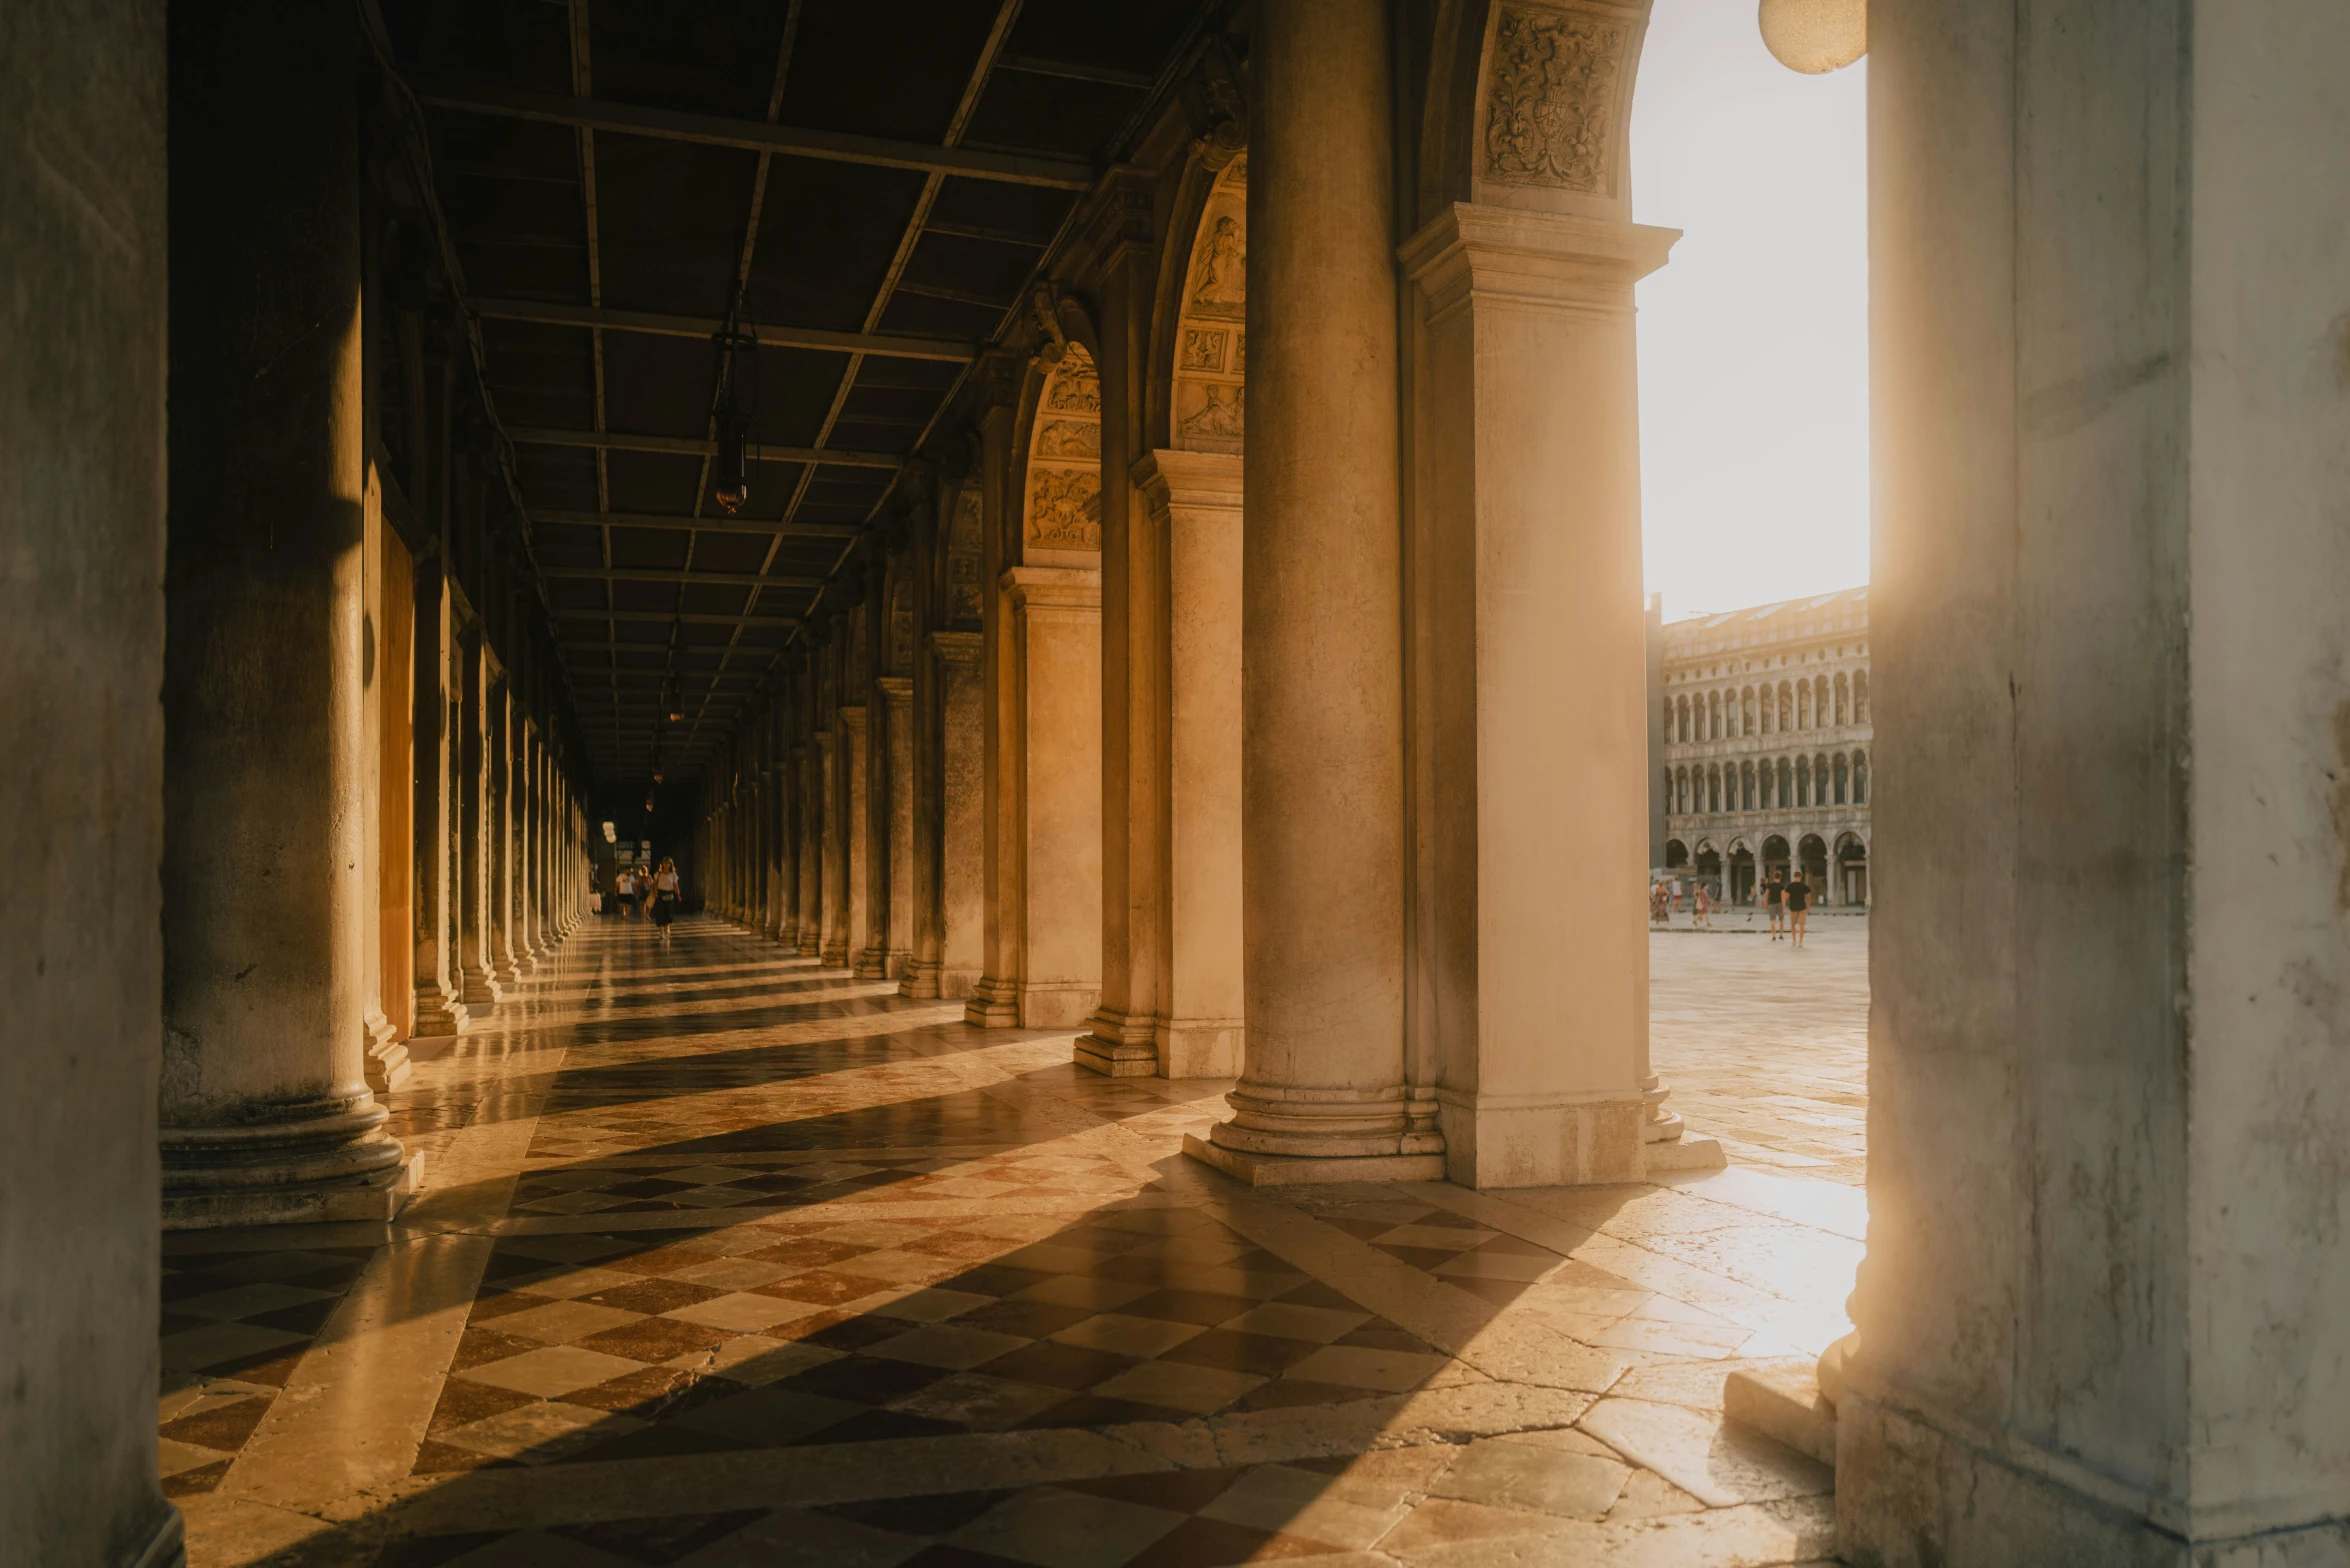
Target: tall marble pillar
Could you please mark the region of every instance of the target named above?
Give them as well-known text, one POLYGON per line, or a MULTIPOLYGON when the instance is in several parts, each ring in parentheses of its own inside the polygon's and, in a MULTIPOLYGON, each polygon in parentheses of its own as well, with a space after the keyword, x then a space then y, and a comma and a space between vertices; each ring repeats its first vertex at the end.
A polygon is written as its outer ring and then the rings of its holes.
POLYGON ((478 623, 464 630, 460 658, 461 684, 457 792, 459 818, 456 837, 461 994, 470 1011, 477 1017, 489 1017, 506 990, 495 949, 497 929, 493 908, 492 868, 496 853, 490 784, 492 674, 478 623))
POLYGON ((1155 1071, 1166 1077, 1231 1077, 1242 1065, 1244 990, 1242 899, 1242 461, 1224 453, 1159 450, 1145 458, 1136 475, 1168 550, 1168 754, 1164 816, 1167 910, 1158 951, 1160 1011, 1154 1031, 1155 1071))
POLYGON ((798 861, 799 849, 798 816, 803 807, 798 749, 791 734, 789 697, 779 694, 775 705, 773 763, 777 784, 774 875, 776 890, 772 939, 786 950, 797 946, 799 879, 798 861))
POLYGON ((795 824, 797 887, 795 918, 785 944, 800 956, 816 956, 821 946, 822 850, 821 832, 822 814, 821 747, 804 734, 791 748, 797 803, 795 824))
POLYGON ((883 940, 882 968, 887 977, 904 979, 912 959, 915 889, 913 723, 913 683, 908 676, 884 677, 876 682, 883 700, 884 730, 877 749, 886 769, 876 801, 887 813, 875 837, 886 844, 885 874, 878 879, 885 894, 885 905, 875 918, 876 933, 883 940))
POLYGON ((847 790, 842 777, 842 724, 837 720, 818 735, 818 769, 823 792, 821 828, 822 868, 820 962, 827 968, 847 968, 850 955, 848 879, 849 835, 846 822, 847 790))
POLYGON ((874 868, 886 858, 886 845, 876 846, 873 839, 871 712, 860 689, 854 702, 843 700, 839 715, 841 752, 837 762, 842 789, 844 904, 844 961, 858 978, 882 978, 883 955, 876 942, 874 922, 887 894, 873 886, 874 868))
POLYGON ((419 1036, 448 1036, 464 1030, 468 1016, 459 992, 461 967, 456 938, 456 887, 449 848, 457 814, 452 793, 455 760, 452 703, 458 648, 452 606, 443 577, 446 556, 436 554, 419 562, 415 572, 413 853, 414 1033, 419 1036))
POLYGON ((165 590, 161 1147, 166 1228, 390 1217, 417 1175, 363 1078, 363 948, 373 925, 361 874, 364 458, 356 28, 349 10, 282 5, 187 19, 173 30, 171 122, 169 534, 165 590))
POLYGON ((1385 11, 1344 0, 1263 0, 1252 37, 1246 324, 1249 348, 1242 592, 1244 1064, 1229 1118, 1186 1150, 1248 1180, 1427 1178, 1443 1173, 1439 1139, 1407 1094, 1404 1053, 1405 852, 1402 603, 1389 35, 1385 11))
POLYGON ((938 681, 938 708, 936 924, 931 995, 947 998, 969 997, 983 973, 986 887, 984 843, 985 785, 983 766, 984 685, 981 633, 970 631, 935 631, 929 636, 938 681))
MULTIPOLYGON (((1635 919, 1647 878, 1647 635, 1643 602, 1633 283, 1662 263, 1677 233, 1630 224, 1626 199, 1602 205, 1584 191, 1511 184, 1512 205, 1462 201, 1444 210, 1402 248, 1414 289, 1415 615, 1425 661, 1415 705, 1430 872, 1421 890, 1448 1176, 1465 1186, 1508 1187, 1639 1180, 1648 1167, 1643 1134, 1664 1094, 1647 1069, 1647 928, 1635 919)), ((1690 1144, 1682 1156, 1718 1155, 1718 1146, 1690 1144)))
POLYGON ((514 985, 527 970, 516 921, 518 864, 515 798, 517 775, 514 757, 518 715, 508 680, 494 658, 485 696, 486 812, 484 865, 488 914, 486 929, 491 972, 502 985, 514 985))
POLYGON ((402 595, 387 595, 383 577, 387 562, 381 478, 372 462, 367 465, 362 510, 363 637, 375 656, 363 657, 361 794, 361 864, 366 932, 363 944, 363 1030, 366 1038, 364 1072, 369 1088, 379 1094, 400 1087, 411 1074, 409 1054, 385 1008, 383 834, 392 791, 403 788, 404 781, 386 778, 384 707, 402 688, 392 681, 387 652, 398 644, 386 622, 387 603, 405 603, 402 595))

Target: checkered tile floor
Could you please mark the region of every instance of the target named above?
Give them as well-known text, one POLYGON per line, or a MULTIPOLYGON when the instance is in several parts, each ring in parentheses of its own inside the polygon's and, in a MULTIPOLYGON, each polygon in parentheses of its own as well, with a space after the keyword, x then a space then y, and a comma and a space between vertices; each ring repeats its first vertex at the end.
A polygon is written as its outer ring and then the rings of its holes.
MULTIPOLYGON (((499 1242, 416 1469, 425 1472, 981 1431, 1183 1420, 1227 1410, 1334 1403, 1415 1389, 1450 1364, 1430 1347, 1190 1208, 1106 1207, 1076 1226, 1016 1216, 808 1223, 781 1219, 684 1236, 566 1235, 499 1242)), ((740 1183, 723 1166, 669 1174, 672 1197, 740 1183)))
POLYGON ((270 1251, 229 1251, 181 1254, 164 1259, 162 1337, 163 1420, 160 1431, 164 1491, 174 1497, 208 1492, 224 1477, 232 1460, 257 1427, 329 1315, 353 1284, 373 1249, 363 1247, 270 1251))
POLYGON ((1206 1568, 1361 1551, 1408 1511, 1403 1481, 1425 1482, 1421 1475, 1349 1478, 1350 1458, 1117 1476, 1022 1488, 943 1493, 809 1509, 641 1519, 502 1534, 471 1534, 404 1540, 380 1557, 381 1568, 608 1568, 639 1564, 681 1564, 685 1568, 812 1568, 819 1564, 880 1568, 1206 1568))

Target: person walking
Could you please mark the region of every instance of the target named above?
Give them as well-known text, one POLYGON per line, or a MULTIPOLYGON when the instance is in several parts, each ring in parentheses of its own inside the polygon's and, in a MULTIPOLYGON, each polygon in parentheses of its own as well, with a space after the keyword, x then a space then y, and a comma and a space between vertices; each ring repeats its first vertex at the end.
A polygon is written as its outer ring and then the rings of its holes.
POLYGON ((661 942, 664 948, 669 946, 672 922, 678 909, 682 884, 672 859, 664 857, 650 883, 652 919, 660 931, 661 942))
POLYGON ((1799 870, 1788 884, 1784 895, 1792 945, 1804 946, 1807 921, 1807 913, 1811 892, 1799 870))
POLYGON ((1763 886, 1762 897, 1768 919, 1770 939, 1775 942, 1784 939, 1786 886, 1775 871, 1763 886))
POLYGON ((1701 879, 1694 883, 1692 928, 1710 928, 1711 901, 1708 884, 1701 879))

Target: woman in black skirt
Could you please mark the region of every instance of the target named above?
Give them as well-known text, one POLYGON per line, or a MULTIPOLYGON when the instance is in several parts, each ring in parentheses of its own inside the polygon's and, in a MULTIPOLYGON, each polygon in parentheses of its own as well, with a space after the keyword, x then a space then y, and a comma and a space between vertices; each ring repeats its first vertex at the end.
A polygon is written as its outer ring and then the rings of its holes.
POLYGON ((652 919, 659 928, 663 947, 669 945, 670 927, 678 908, 681 884, 673 859, 665 857, 661 861, 657 872, 652 880, 651 903, 652 919))

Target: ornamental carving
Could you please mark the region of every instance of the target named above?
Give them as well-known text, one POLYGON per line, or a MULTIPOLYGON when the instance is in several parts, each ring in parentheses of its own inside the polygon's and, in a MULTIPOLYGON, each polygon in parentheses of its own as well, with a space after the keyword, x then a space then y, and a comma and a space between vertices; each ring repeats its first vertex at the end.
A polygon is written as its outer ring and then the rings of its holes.
POLYGON ((1032 476, 1028 525, 1028 544, 1040 548, 1099 551, 1101 543, 1101 512, 1100 479, 1097 469, 1038 469, 1032 476))
POLYGON ((1228 335, 1225 331, 1184 329, 1180 367, 1185 370, 1219 373, 1223 371, 1224 349, 1228 335))
POLYGON ((1045 407, 1049 412, 1099 416, 1101 408, 1099 378, 1089 359, 1074 358, 1064 361, 1053 376, 1044 398, 1045 407))
POLYGON ((1202 450, 1237 450, 1244 434, 1245 386, 1218 382, 1184 388, 1187 402, 1197 400, 1180 421, 1180 434, 1186 447, 1202 450))
POLYGON ((968 484, 958 491, 950 519, 949 550, 976 552, 983 547, 982 527, 983 523, 981 494, 976 484, 968 484))
POLYGON ((1629 41, 1625 23, 1559 11, 1504 8, 1498 22, 1491 68, 1484 146, 1484 175, 1498 181, 1597 193, 1607 185, 1609 138, 1614 123, 1619 72, 1629 41))

